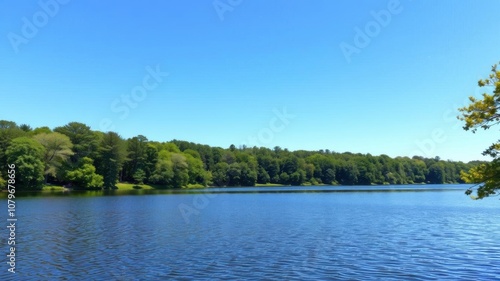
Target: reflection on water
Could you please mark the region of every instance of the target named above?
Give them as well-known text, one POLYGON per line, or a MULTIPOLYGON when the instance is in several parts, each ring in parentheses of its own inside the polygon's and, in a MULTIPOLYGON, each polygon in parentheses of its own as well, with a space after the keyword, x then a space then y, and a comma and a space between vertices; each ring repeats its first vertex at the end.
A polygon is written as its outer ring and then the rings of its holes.
MULTIPOLYGON (((425 280, 434 279, 493 280, 499 278, 500 246, 497 241, 500 233, 498 200, 473 201, 463 194, 462 185, 443 192, 419 188, 419 192, 410 191, 402 192, 336 192, 324 187, 308 188, 306 193, 289 192, 290 187, 277 189, 257 188, 253 194, 251 188, 243 188, 235 193, 222 189, 209 196, 188 192, 178 195, 178 191, 152 196, 68 196, 25 197, 18 200, 19 237, 18 252, 18 276, 23 280, 242 280, 314 280, 337 279, 372 280, 425 280), (186 222, 178 209, 183 204, 190 206, 201 196, 207 200, 186 222)), ((2 281, 9 277, 4 270, 0 275, 2 281)), ((376 187, 380 191, 392 188, 376 187)))
MULTIPOLYGON (((89 197, 100 196, 129 195, 141 195, 164 194, 191 194, 220 193, 317 193, 340 192, 405 192, 438 191, 449 191, 464 190, 473 185, 459 184, 452 184, 448 185, 392 185, 370 186, 290 186, 268 187, 219 187, 187 189, 156 189, 114 190, 84 191, 80 190, 62 191, 26 192, 18 192, 16 196, 27 197, 65 196, 89 197)), ((2 195, 6 196, 6 192, 2 195)))

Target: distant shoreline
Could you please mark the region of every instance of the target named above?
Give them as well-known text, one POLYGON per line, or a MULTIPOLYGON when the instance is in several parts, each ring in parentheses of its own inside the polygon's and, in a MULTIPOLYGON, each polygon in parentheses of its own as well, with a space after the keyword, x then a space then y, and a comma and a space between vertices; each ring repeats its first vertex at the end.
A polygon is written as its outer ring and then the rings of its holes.
MULTIPOLYGON (((38 196, 60 194, 68 194, 72 193, 76 194, 83 193, 110 193, 119 192, 115 195, 121 195, 120 192, 126 192, 122 195, 132 194, 129 192, 140 191, 144 191, 148 192, 151 191, 180 193, 192 191, 195 194, 198 190, 217 189, 224 188, 222 189, 255 188, 269 188, 271 189, 275 187, 295 187, 299 188, 304 187, 337 187, 341 188, 358 187, 367 188, 372 187, 374 188, 379 187, 396 186, 400 187, 407 186, 428 186, 433 185, 437 186, 460 185, 468 186, 472 184, 462 183, 454 183, 432 184, 423 183, 405 184, 372 185, 328 185, 324 184, 295 186, 291 185, 271 184, 258 184, 254 186, 215 186, 199 187, 173 188, 157 188, 147 185, 139 186, 142 188, 133 187, 138 185, 126 183, 120 183, 118 189, 76 189, 66 188, 62 186, 46 186, 41 190, 31 190, 17 191, 16 194, 27 195, 34 195, 38 196)), ((7 190, 1 190, 1 194, 8 194, 7 190)), ((144 193, 144 195, 151 194, 153 193, 144 193)), ((135 194, 139 196, 143 194, 135 194)))

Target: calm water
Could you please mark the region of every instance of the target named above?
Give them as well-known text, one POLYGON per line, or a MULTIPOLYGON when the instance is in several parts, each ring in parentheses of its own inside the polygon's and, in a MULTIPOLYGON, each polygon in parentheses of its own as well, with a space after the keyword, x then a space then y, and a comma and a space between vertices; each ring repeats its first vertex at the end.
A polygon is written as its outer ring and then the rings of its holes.
MULTIPOLYGON (((17 200, 18 218, 17 241, 18 259, 16 276, 18 280, 239 280, 333 280, 337 279, 366 280, 491 280, 500 278, 500 201, 496 199, 473 201, 463 194, 465 187, 457 185, 443 187, 430 185, 422 187, 305 187, 213 189, 216 193, 205 194, 198 191, 135 196, 84 196, 84 194, 22 198, 17 200)), ((3 262, 0 280, 14 277, 7 270, 7 265, 3 262)), ((3 230, 1 240, 4 250, 8 233, 3 230)))

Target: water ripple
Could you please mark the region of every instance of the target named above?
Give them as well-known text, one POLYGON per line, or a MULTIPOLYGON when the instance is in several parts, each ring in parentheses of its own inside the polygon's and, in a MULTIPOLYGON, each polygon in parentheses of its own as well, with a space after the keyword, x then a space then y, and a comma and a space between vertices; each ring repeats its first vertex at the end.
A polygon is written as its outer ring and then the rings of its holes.
POLYGON ((19 272, 23 280, 280 280, 499 280, 500 245, 496 242, 500 232, 500 225, 496 219, 500 212, 497 207, 462 201, 462 192, 445 192, 391 193, 384 196, 380 193, 301 193, 221 194, 211 199, 208 206, 192 217, 191 223, 186 223, 179 211, 178 204, 190 204, 196 195, 112 196, 90 198, 84 197, 27 198, 20 201, 18 238, 19 272))

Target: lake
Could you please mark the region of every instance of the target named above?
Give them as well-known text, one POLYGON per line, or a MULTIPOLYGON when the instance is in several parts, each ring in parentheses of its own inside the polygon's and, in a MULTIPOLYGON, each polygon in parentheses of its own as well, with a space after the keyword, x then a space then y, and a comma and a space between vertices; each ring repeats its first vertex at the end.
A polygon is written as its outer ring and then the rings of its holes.
MULTIPOLYGON (((28 196, 17 199, 17 252, 16 277, 20 280, 304 280, 491 280, 500 278, 500 202, 497 198, 475 201, 464 195, 465 185, 406 186, 301 187, 227 188, 181 191, 134 191, 123 194, 109 193, 97 197, 94 193, 57 193, 41 196, 28 196)), ((4 261, 0 280, 12 280, 13 274, 7 272, 7 266, 4 261)), ((4 230, 1 237, 2 245, 6 249, 8 233, 4 230)))

